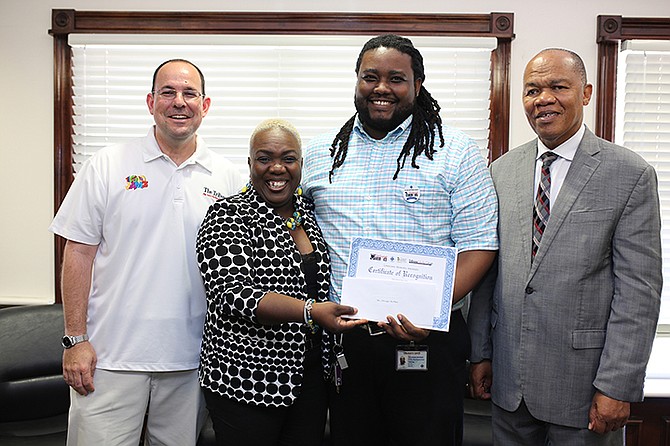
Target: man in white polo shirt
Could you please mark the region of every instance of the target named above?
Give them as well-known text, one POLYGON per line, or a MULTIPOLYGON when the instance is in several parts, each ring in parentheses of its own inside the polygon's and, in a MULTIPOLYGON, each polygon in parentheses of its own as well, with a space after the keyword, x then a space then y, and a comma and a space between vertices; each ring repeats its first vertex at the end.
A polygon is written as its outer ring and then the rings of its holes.
POLYGON ((157 67, 146 103, 156 123, 145 137, 105 148, 92 157, 80 171, 49 229, 66 239, 62 277, 62 291, 65 320, 63 376, 72 389, 67 445, 138 445, 145 415, 148 411, 146 435, 150 444, 195 445, 204 408, 197 377, 199 351, 206 305, 203 286, 195 258, 195 236, 207 209, 217 199, 237 192, 242 183, 241 176, 229 161, 211 152, 196 132, 210 107, 210 98, 205 96, 204 76, 196 66, 186 60, 170 60, 157 67))

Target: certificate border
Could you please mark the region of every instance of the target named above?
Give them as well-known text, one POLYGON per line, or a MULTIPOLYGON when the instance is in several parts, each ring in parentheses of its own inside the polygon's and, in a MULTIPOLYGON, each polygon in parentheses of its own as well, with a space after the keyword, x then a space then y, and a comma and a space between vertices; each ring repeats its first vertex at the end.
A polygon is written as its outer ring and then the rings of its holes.
MULTIPOLYGON (((352 277, 356 276, 358 265, 358 254, 361 249, 374 249, 398 253, 409 253, 432 257, 442 258, 446 258, 446 263, 444 279, 446 284, 447 279, 453 283, 457 254, 457 249, 453 247, 446 247, 395 241, 376 239, 361 237, 355 237, 352 241, 347 276, 352 277)), ((442 303, 439 316, 433 319, 433 328, 447 330, 449 326, 452 303, 452 295, 448 295, 448 290, 443 290, 442 303)), ((451 290, 453 292, 453 286, 451 290)))

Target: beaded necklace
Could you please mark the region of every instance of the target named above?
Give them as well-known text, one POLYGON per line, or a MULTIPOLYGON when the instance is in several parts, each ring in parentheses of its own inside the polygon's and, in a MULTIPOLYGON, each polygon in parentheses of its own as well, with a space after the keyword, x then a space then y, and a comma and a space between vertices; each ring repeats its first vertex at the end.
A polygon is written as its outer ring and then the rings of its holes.
MULTIPOLYGON (((302 215, 299 211, 295 211, 289 219, 285 219, 285 225, 289 230, 293 231, 302 225, 304 219, 302 215)), ((252 189, 252 183, 248 182, 241 190, 242 193, 245 193, 252 189)), ((297 196, 301 196, 303 192, 302 186, 300 184, 296 189, 295 193, 297 196)))
POLYGON ((303 221, 303 216, 297 211, 295 211, 291 217, 285 220, 285 223, 288 229, 292 231, 295 230, 302 225, 303 221))

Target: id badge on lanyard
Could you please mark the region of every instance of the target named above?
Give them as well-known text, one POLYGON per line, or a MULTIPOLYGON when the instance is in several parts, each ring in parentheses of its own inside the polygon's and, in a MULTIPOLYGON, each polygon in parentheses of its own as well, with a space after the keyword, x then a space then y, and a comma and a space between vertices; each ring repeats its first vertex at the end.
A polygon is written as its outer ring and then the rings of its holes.
POLYGON ((428 345, 416 345, 413 341, 408 345, 398 345, 396 348, 396 355, 395 362, 397 371, 428 371, 428 345))

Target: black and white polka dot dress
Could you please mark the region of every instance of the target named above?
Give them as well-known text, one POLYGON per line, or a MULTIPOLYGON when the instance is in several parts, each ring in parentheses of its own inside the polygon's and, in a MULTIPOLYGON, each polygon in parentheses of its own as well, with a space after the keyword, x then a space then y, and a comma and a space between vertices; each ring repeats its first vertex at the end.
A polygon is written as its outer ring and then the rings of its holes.
MULTIPOLYGON (((210 207, 198 235, 197 244, 197 258, 204 281, 208 304, 201 352, 200 381, 204 388, 238 401, 259 405, 278 407, 291 405, 300 392, 308 328, 302 323, 286 323, 270 326, 260 325, 256 313, 260 299, 269 291, 307 300, 305 280, 301 267, 302 258, 282 219, 251 189, 246 192, 218 201, 210 207)), ((320 301, 327 300, 329 281, 329 260, 325 243, 311 211, 312 205, 302 197, 295 196, 295 207, 304 217, 304 228, 312 243, 317 264, 317 296, 308 296, 320 301)))

